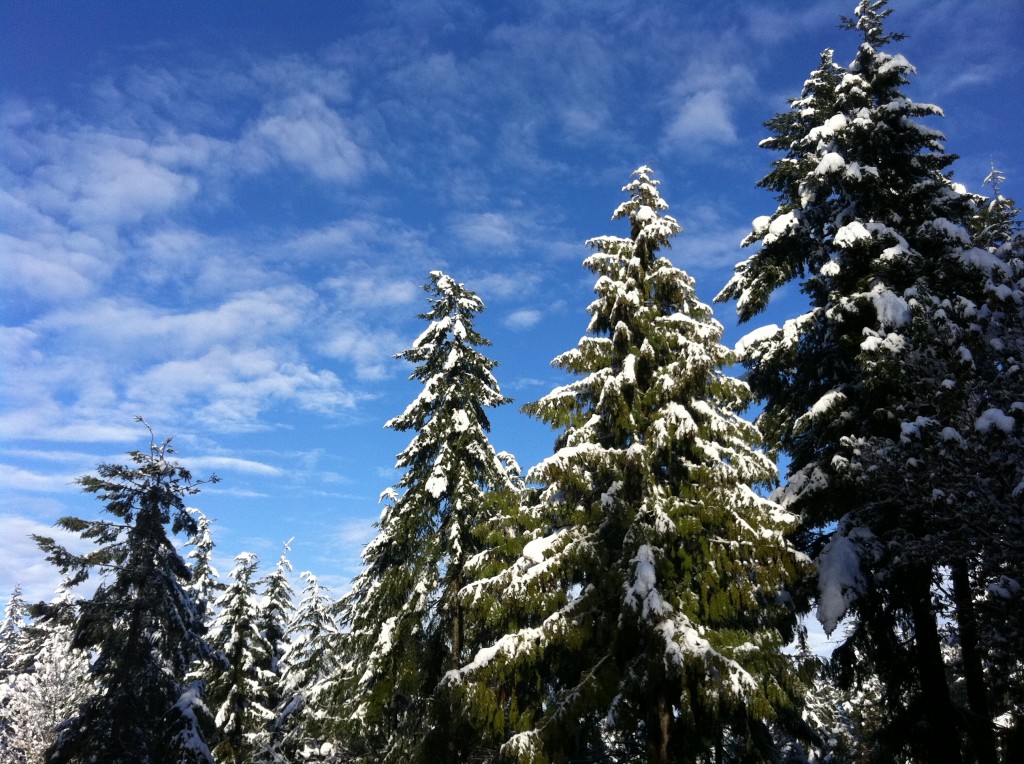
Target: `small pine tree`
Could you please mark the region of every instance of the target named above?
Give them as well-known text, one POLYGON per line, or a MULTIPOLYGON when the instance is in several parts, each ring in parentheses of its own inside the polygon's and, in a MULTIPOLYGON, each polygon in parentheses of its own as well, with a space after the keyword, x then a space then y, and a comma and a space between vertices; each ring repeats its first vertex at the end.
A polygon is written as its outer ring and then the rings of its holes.
POLYGON ((104 576, 93 595, 77 604, 72 647, 94 653, 91 668, 93 688, 76 715, 63 724, 45 759, 51 763, 101 761, 120 764, 141 762, 211 762, 204 736, 202 705, 185 679, 191 664, 209 655, 201 615, 186 588, 191 573, 172 543, 167 531, 194 536, 198 524, 185 507, 184 498, 200 491, 187 469, 169 459, 173 452, 169 439, 158 444, 152 438, 147 452, 130 451, 130 465, 100 464, 96 474, 77 479, 84 491, 97 495, 113 520, 86 520, 65 516, 57 525, 97 544, 95 550, 76 555, 47 537, 33 537, 52 563, 66 574, 71 572, 70 587, 81 583, 95 570, 104 576))
POLYGON ((406 471, 396 487, 381 495, 388 502, 377 525, 378 534, 362 554, 365 567, 342 604, 343 620, 350 630, 349 647, 353 668, 342 711, 350 747, 363 760, 403 761, 408 759, 457 761, 473 740, 441 683, 445 673, 460 666, 475 649, 473 624, 468 620, 462 590, 468 582, 467 568, 482 549, 481 530, 490 518, 490 495, 515 493, 507 472, 488 440, 489 423, 485 409, 506 403, 492 372, 496 364, 476 348, 490 344, 474 328, 474 317, 485 307, 478 296, 445 274, 434 271, 426 288, 432 309, 420 317, 430 323, 409 349, 397 356, 417 365, 411 377, 424 385, 422 391, 401 415, 387 422, 387 428, 416 433, 408 447, 399 454, 397 466, 406 471))
POLYGON ((32 763, 42 761, 47 750, 54 742, 60 725, 73 716, 80 705, 93 691, 88 653, 72 648, 72 643, 76 602, 68 588, 62 584, 51 603, 32 606, 27 612, 36 614, 29 624, 24 619, 25 612, 16 618, 20 625, 17 641, 17 654, 6 684, 8 705, 3 709, 13 736, 2 741, 0 749, 5 751, 5 761, 32 763))
POLYGON ((612 216, 630 222, 630 238, 604 236, 588 242, 596 251, 584 264, 597 275, 588 334, 553 363, 580 377, 524 409, 561 430, 554 454, 530 471, 527 479, 542 486, 532 513, 541 526, 514 565, 491 582, 508 599, 528 603, 535 619, 480 652, 462 673, 472 676, 535 676, 544 693, 528 692, 517 700, 514 733, 501 749, 504 756, 522 761, 601 760, 695 760, 735 746, 745 756, 770 755, 772 744, 766 723, 787 703, 794 685, 781 646, 793 635, 797 614, 785 595, 798 567, 797 556, 784 539, 794 519, 752 489, 774 481, 774 466, 758 449, 759 435, 740 415, 750 398, 746 385, 721 371, 733 358, 720 343, 722 328, 695 295, 693 280, 659 253, 681 229, 667 210, 650 169, 642 166, 623 190, 631 197, 612 216))
POLYGON ((205 670, 206 692, 218 732, 218 741, 212 752, 217 764, 246 764, 265 744, 265 727, 273 718, 267 696, 267 685, 272 676, 266 666, 271 663, 272 647, 260 630, 260 608, 254 578, 259 562, 255 554, 242 553, 237 556, 226 587, 216 604, 217 614, 210 631, 210 645, 216 654, 205 670))
POLYGON ((331 761, 341 753, 330 732, 331 720, 328 713, 341 669, 338 661, 342 651, 342 637, 334 616, 335 606, 330 591, 319 582, 314 574, 308 571, 299 574, 305 585, 287 631, 287 643, 280 663, 282 696, 276 709, 271 729, 270 745, 260 760, 281 764, 297 761, 331 761))
POLYGON ((26 657, 26 631, 28 612, 28 606, 22 596, 20 584, 15 587, 5 608, 0 623, 0 750, 7 751, 12 764, 21 764, 25 759, 23 747, 20 743, 18 701, 21 690, 18 679, 20 668, 26 657))
MULTIPOLYGON (((285 545, 274 571, 269 574, 258 583, 263 592, 259 620, 259 630, 269 647, 266 664, 260 667, 264 670, 266 707, 272 711, 278 708, 284 695, 281 660, 287 648, 287 632, 294 608, 292 600, 294 593, 288 577, 293 568, 287 556, 291 549, 289 540, 285 545)), ((273 719, 269 719, 266 733, 272 738, 276 734, 273 719)), ((277 741, 270 740, 264 747, 275 748, 277 741)))
POLYGON ((213 603, 218 593, 224 588, 219 579, 219 574, 213 564, 213 551, 215 547, 211 530, 211 521, 197 508, 189 508, 189 512, 195 517, 197 532, 186 545, 192 547, 186 558, 190 561, 191 577, 186 588, 193 598, 206 626, 209 626, 213 616, 213 603))

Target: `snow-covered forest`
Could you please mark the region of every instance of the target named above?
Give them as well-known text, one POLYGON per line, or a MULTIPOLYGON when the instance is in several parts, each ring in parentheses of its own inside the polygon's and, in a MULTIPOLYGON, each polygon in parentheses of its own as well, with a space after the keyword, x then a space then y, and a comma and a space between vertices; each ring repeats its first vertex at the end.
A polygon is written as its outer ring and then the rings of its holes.
POLYGON ((1019 207, 1000 192, 1005 179, 997 168, 973 190, 953 181, 943 135, 921 121, 942 111, 905 95, 916 72, 889 23, 887 0, 863 0, 841 26, 860 43, 855 58, 843 66, 828 49, 787 108, 766 123, 764 187, 778 204, 753 221, 742 260, 711 306, 698 299, 694 279, 671 261, 671 241, 684 235, 654 169, 643 165, 609 193, 610 232, 595 231, 582 264, 593 280, 593 302, 578 306, 580 341, 553 359, 567 381, 521 409, 553 430, 551 455, 526 469, 490 442, 489 412, 510 404, 476 322, 486 303, 457 273, 425 273, 422 331, 401 354, 419 391, 385 426, 409 438, 397 457, 398 481, 380 493, 380 518, 349 590, 331 592, 312 571, 293 571, 287 543, 276 561, 242 550, 224 575, 214 565, 217 529, 201 512, 201 490, 218 478, 194 476, 140 418, 148 446, 77 480, 102 506, 101 520, 63 517, 60 530, 87 541, 88 552, 41 535, 34 540, 64 580, 49 602, 30 603, 15 589, 0 621, 0 760, 5 763, 559 762, 1018 762, 1024 760, 1024 242, 1019 207), (713 311, 733 310, 750 323, 787 287, 803 295, 782 325, 760 326, 729 348, 713 311), (806 643, 808 619, 842 638, 834 654, 818 656, 806 643))

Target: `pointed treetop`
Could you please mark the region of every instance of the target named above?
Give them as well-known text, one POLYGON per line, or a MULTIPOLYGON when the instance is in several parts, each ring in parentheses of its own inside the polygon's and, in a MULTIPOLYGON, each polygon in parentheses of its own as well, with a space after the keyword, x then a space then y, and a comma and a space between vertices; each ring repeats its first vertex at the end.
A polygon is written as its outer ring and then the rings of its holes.
MULTIPOLYGON (((637 245, 638 254, 651 256, 654 250, 662 246, 669 246, 668 239, 682 231, 681 227, 673 217, 659 214, 668 208, 668 204, 662 198, 658 189, 661 182, 653 178, 653 170, 645 164, 633 172, 631 182, 623 187, 622 191, 631 195, 629 200, 619 205, 612 215, 612 219, 629 218, 631 225, 631 237, 637 245)), ((591 241, 591 246, 608 241, 608 237, 599 237, 591 241)))
POLYGON ((885 33, 883 21, 893 12, 892 8, 887 8, 888 0, 860 0, 855 10, 855 18, 842 16, 840 28, 860 31, 863 35, 864 42, 877 49, 889 43, 904 39, 905 35, 898 33, 885 33))
POLYGON ((991 185, 993 189, 993 195, 998 197, 1000 193, 1000 186, 1005 182, 1006 178, 1003 172, 998 169, 992 161, 990 172, 983 181, 983 185, 991 185))

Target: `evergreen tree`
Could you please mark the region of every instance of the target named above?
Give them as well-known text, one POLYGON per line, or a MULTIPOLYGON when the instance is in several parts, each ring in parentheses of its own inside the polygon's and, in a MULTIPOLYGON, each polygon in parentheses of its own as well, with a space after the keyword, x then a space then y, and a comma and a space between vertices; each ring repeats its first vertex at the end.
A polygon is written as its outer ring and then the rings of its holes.
POLYGON ((77 479, 85 492, 95 494, 113 519, 87 520, 65 516, 57 525, 97 544, 95 549, 78 556, 47 537, 34 537, 42 550, 63 573, 73 573, 68 585, 81 584, 94 569, 104 576, 92 597, 77 603, 72 647, 92 652, 92 693, 80 706, 76 715, 63 724, 45 759, 49 762, 210 762, 210 754, 204 739, 202 704, 184 678, 193 662, 208 655, 202 619, 186 587, 191 573, 167 533, 195 535, 197 522, 184 506, 184 498, 200 491, 187 469, 169 459, 173 452, 168 439, 159 444, 151 440, 148 452, 130 451, 130 465, 99 464, 96 474, 77 479))
POLYGON ((1024 756, 1024 656, 1018 647, 1024 640, 1024 516, 1020 510, 1024 497, 1024 238, 1018 205, 1000 193, 1003 175, 994 169, 984 182, 992 187, 992 197, 980 199, 973 229, 974 241, 998 259, 985 285, 985 301, 979 307, 975 325, 979 333, 974 354, 971 391, 972 415, 952 451, 940 500, 951 512, 966 513, 971 533, 955 527, 950 534, 953 579, 959 639, 963 651, 969 704, 975 717, 998 718, 1004 761, 1014 761, 1024 756), (969 484, 960 479, 965 473, 976 477, 969 484), (976 652, 973 669, 968 660, 976 652))
POLYGON ((0 677, 7 676, 15 667, 22 652, 20 648, 23 634, 27 624, 28 606, 22 595, 21 585, 17 584, 12 592, 9 600, 3 611, 3 616, 0 622, 0 677))
POLYGON ((18 631, 15 641, 16 652, 7 678, 0 690, 0 709, 4 722, 4 733, 0 733, 0 750, 5 752, 3 761, 11 764, 40 762, 55 740, 59 726, 74 715, 77 708, 92 692, 88 653, 72 647, 75 601, 67 587, 62 585, 54 599, 48 604, 40 604, 18 613, 17 605, 13 612, 18 631), (30 623, 25 620, 25 615, 33 611, 38 614, 30 623))
POLYGON ((532 676, 544 685, 544 696, 525 694, 518 703, 515 734, 503 745, 503 756, 524 761, 604 760, 656 762, 710 760, 730 752, 738 758, 771 758, 773 747, 766 723, 788 707, 794 682, 781 646, 793 637, 797 616, 786 591, 798 568, 797 556, 783 537, 795 519, 752 489, 775 481, 775 466, 758 449, 759 433, 739 416, 751 397, 745 384, 721 371, 733 358, 720 342, 723 329, 695 295, 693 279, 659 253, 680 230, 647 167, 640 167, 624 190, 629 196, 612 217, 630 222, 630 238, 603 236, 588 242, 595 251, 584 263, 597 277, 587 336, 553 363, 580 377, 524 409, 561 431, 553 455, 531 470, 526 478, 542 487, 532 512, 540 526, 516 563, 490 582, 506 599, 527 602, 538 618, 478 653, 462 673, 468 676, 532 676))
POLYGON ((274 677, 266 667, 271 663, 272 647, 260 629, 261 611, 254 579, 258 564, 256 555, 243 552, 237 556, 226 588, 216 602, 217 615, 210 630, 210 646, 217 652, 205 671, 207 682, 206 693, 215 719, 219 740, 212 751, 217 764, 247 764, 265 744, 265 728, 273 717, 268 701, 267 684, 274 677))
POLYGON ((335 604, 328 589, 320 584, 315 575, 307 571, 300 576, 306 584, 287 630, 287 642, 280 663, 282 696, 275 711, 269 747, 260 755, 262 760, 276 764, 288 764, 295 761, 333 761, 340 753, 331 736, 328 712, 341 668, 339 661, 342 638, 334 616, 335 604))
POLYGON ((189 512, 195 517, 197 532, 186 545, 192 547, 187 556, 191 567, 191 578, 185 589, 191 594, 206 626, 212 621, 213 611, 213 603, 217 595, 225 587, 220 583, 218 570, 213 566, 213 551, 215 547, 210 528, 212 522, 197 508, 189 508, 189 512))
MULTIPOLYGON (((293 570, 287 555, 290 550, 290 539, 285 545, 274 571, 262 579, 259 584, 263 592, 259 620, 259 630, 269 647, 266 661, 262 668, 265 674, 265 686, 266 707, 272 711, 278 708, 284 695, 281 661, 287 647, 288 625, 294 609, 292 600, 294 593, 287 574, 293 570)), ((272 717, 268 722, 267 734, 272 737, 276 735, 272 717)), ((277 741, 271 740, 264 747, 275 748, 277 741)))
MULTIPOLYGON (((785 153, 759 185, 777 192, 780 204, 772 215, 757 219, 745 245, 760 243, 759 251, 741 265, 717 299, 735 299, 742 321, 762 311, 774 289, 799 278, 811 310, 796 319, 752 333, 743 343, 749 382, 767 406, 758 423, 791 459, 781 502, 803 516, 802 548, 818 559, 818 616, 829 632, 848 611, 856 624, 836 658, 881 675, 889 716, 874 745, 880 757, 914 756, 931 761, 959 761, 965 732, 979 761, 994 761, 990 724, 975 693, 969 705, 977 723, 961 723, 948 683, 937 619, 949 612, 963 624, 976 591, 961 591, 951 602, 933 598, 933 587, 962 550, 979 537, 973 506, 946 502, 947 489, 968 483, 954 453, 961 441, 973 440, 987 386, 978 384, 976 358, 991 357, 984 344, 986 287, 1000 267, 997 257, 972 243, 973 198, 950 180, 942 135, 917 120, 942 114, 936 106, 914 103, 902 91, 914 69, 902 55, 881 52, 902 36, 885 32, 886 2, 862 1, 844 27, 858 31, 863 41, 848 71, 837 71, 828 52, 789 111, 767 123, 773 135, 761 145, 785 153)), ((961 674, 973 663, 963 639, 961 674)))
POLYGON ((12 764, 19 764, 26 759, 19 743, 19 713, 17 705, 20 690, 18 678, 21 665, 25 657, 26 630, 28 613, 28 606, 22 596, 20 584, 15 587, 3 612, 3 617, 0 621, 0 750, 8 751, 12 764))
POLYGON ((349 653, 353 669, 342 710, 351 748, 364 760, 403 761, 411 757, 428 761, 460 761, 469 755, 464 749, 474 738, 461 722, 441 683, 445 673, 460 666, 475 649, 473 623, 468 620, 462 592, 468 581, 467 567, 483 549, 481 536, 496 498, 515 493, 507 471, 488 441, 489 422, 484 409, 506 403, 492 372, 496 364, 476 349, 489 344, 474 328, 475 317, 485 307, 479 297, 445 274, 434 271, 426 288, 432 309, 419 317, 430 323, 409 349, 397 356, 417 365, 410 378, 422 382, 423 390, 401 415, 387 422, 387 428, 416 433, 407 448, 398 455, 397 467, 406 471, 396 486, 381 495, 388 501, 377 524, 378 535, 363 551, 364 570, 343 602, 343 620, 350 630, 349 653))

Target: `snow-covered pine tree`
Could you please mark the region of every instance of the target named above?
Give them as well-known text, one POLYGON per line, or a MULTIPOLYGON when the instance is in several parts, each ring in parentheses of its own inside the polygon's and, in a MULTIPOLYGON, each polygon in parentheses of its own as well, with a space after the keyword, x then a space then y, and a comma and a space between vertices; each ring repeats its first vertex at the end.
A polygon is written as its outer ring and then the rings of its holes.
POLYGON ((192 536, 197 530, 195 519, 187 510, 183 499, 200 491, 188 470, 171 460, 170 439, 158 444, 151 438, 148 451, 130 451, 128 465, 99 464, 96 474, 77 479, 85 492, 97 495, 111 519, 89 520, 66 516, 56 524, 95 543, 94 550, 77 555, 44 536, 33 537, 52 563, 65 574, 71 572, 70 587, 81 583, 95 570, 103 576, 94 594, 76 604, 73 647, 91 652, 92 693, 62 727, 45 760, 52 763, 101 761, 113 764, 134 764, 138 762, 210 762, 210 754, 204 739, 202 703, 185 679, 192 663, 209 655, 202 619, 186 587, 191 573, 175 547, 168 533, 192 536))
POLYGON ((17 651, 4 687, 0 685, 0 712, 10 724, 0 736, 0 751, 4 752, 4 764, 32 764, 43 761, 44 755, 56 738, 59 726, 74 715, 78 707, 93 691, 88 654, 72 647, 75 600, 68 588, 62 584, 51 603, 32 606, 28 611, 36 614, 30 623, 25 621, 24 612, 14 620, 21 623, 16 641, 17 651), (4 702, 5 690, 9 704, 4 702))
MULTIPOLYGON (((760 250, 742 264, 717 299, 735 299, 742 321, 763 310, 774 289, 799 278, 811 310, 779 327, 759 329, 743 340, 749 382, 767 405, 759 423, 766 436, 790 456, 788 478, 779 500, 803 516, 802 547, 819 561, 818 617, 830 632, 848 611, 856 626, 838 654, 881 676, 890 715, 875 744, 884 757, 911 755, 934 761, 959 761, 966 726, 954 710, 944 666, 931 588, 949 562, 954 533, 977 537, 957 514, 963 507, 938 507, 943 485, 941 451, 975 423, 981 411, 971 413, 972 348, 980 348, 978 311, 985 302, 985 285, 998 267, 998 259, 971 242, 972 196, 953 184, 946 172, 955 157, 944 153, 941 134, 917 120, 942 114, 938 107, 912 102, 902 91, 914 69, 903 56, 880 50, 902 36, 885 32, 886 2, 863 0, 844 25, 861 33, 862 42, 850 69, 836 73, 829 54, 786 114, 767 123, 773 135, 761 145, 786 153, 759 184, 778 193, 779 205, 774 214, 757 219, 744 245, 760 242, 760 250), (920 449, 920 435, 926 431, 934 434, 930 456, 920 449)), ((991 762, 991 748, 985 731, 970 735, 974 755, 991 762)))
POLYGON ((18 677, 26 653, 25 646, 27 639, 26 630, 28 614, 28 606, 23 597, 19 583, 12 592, 9 601, 5 606, 0 624, 0 750, 8 751, 12 764, 20 764, 26 759, 19 743, 17 697, 20 692, 18 677))
POLYGON ((992 186, 992 197, 981 199, 973 228, 974 242, 998 258, 985 285, 985 301, 978 310, 977 324, 980 334, 973 357, 972 416, 967 417, 965 432, 952 449, 951 460, 960 466, 946 471, 950 479, 938 500, 955 511, 969 510, 963 522, 970 525, 968 533, 952 528, 953 586, 971 712, 996 719, 1002 756, 1007 762, 1024 758, 1024 656, 1018 646, 1024 642, 1024 514, 1020 509, 1024 501, 1024 238, 1019 207, 1000 192, 1003 175, 994 168, 983 184, 992 186), (970 487, 955 479, 966 473, 977 476, 970 487), (970 667, 971 636, 976 644, 976 666, 970 667))
POLYGON ((3 616, 0 620, 0 677, 5 676, 13 670, 22 652, 20 648, 23 633, 27 624, 28 612, 28 605, 24 599, 20 584, 17 583, 3 611, 3 616))
POLYGON ((247 764, 266 744, 266 726, 274 718, 267 699, 267 686, 272 677, 266 666, 270 665, 272 648, 260 629, 261 608, 254 578, 258 564, 257 555, 244 552, 237 556, 226 587, 216 603, 217 614, 210 629, 209 643, 215 654, 205 668, 206 694, 210 708, 215 717, 218 741, 213 750, 214 760, 219 764, 247 764))
POLYGON ((270 745, 261 755, 260 760, 277 764, 289 764, 296 761, 327 762, 337 760, 341 753, 330 732, 331 722, 329 711, 338 676, 341 672, 342 636, 335 620, 335 604, 329 590, 321 584, 313 573, 307 571, 299 574, 305 585, 288 627, 285 650, 280 662, 282 697, 276 709, 271 731, 270 745))
MULTIPOLYGON (((970 258, 985 265, 983 291, 979 294, 953 282, 948 290, 918 288, 908 302, 907 344, 899 354, 899 369, 890 389, 901 419, 899 440, 878 436, 854 440, 863 462, 851 472, 881 491, 901 497, 901 526, 886 538, 889 547, 899 544, 901 561, 933 569, 939 584, 931 595, 941 621, 947 621, 944 652, 968 759, 994 763, 999 759, 992 721, 996 716, 1019 736, 1020 707, 1005 692, 1021 697, 1021 653, 1002 649, 996 643, 1015 644, 1019 642, 1021 593, 1013 588, 1023 570, 1021 487, 1024 474, 1024 391, 1021 368, 1024 320, 1024 265, 1011 233, 984 247, 995 259, 987 262, 977 251, 970 258)), ((865 359, 884 367, 893 361, 885 349, 865 349, 865 359)), ((981 203, 985 215, 1000 201, 995 199, 981 203)), ((987 227, 986 237, 995 235, 992 225, 987 227)))
MULTIPOLYGON (((290 552, 291 539, 285 544, 274 570, 257 583, 263 594, 260 606, 259 629, 269 647, 266 662, 261 667, 265 673, 264 689, 267 708, 272 711, 278 708, 283 698, 281 659, 287 647, 287 631, 294 609, 293 599, 294 593, 288 575, 292 570, 292 566, 286 555, 290 552)), ((276 733, 273 717, 267 723, 267 735, 273 737, 276 733)), ((269 740, 263 747, 274 748, 277 741, 269 740)))
POLYGON ((530 510, 541 527, 515 564, 479 586, 497 587, 508 601, 529 602, 536 619, 485 648, 460 672, 464 677, 531 676, 545 691, 541 698, 529 692, 517 701, 513 733, 501 750, 504 757, 521 761, 607 760, 656 762, 710 760, 735 747, 739 757, 771 756, 772 742, 766 723, 789 704, 793 686, 788 658, 780 652, 796 628, 796 612, 786 593, 801 563, 785 538, 795 519, 753 489, 775 481, 775 465, 760 451, 758 430, 739 416, 751 397, 745 384, 722 372, 733 356, 720 342, 723 329, 695 293, 693 279, 659 253, 681 229, 667 210, 649 167, 640 167, 623 191, 630 196, 612 216, 630 223, 630 237, 596 237, 585 266, 597 275, 588 331, 575 348, 557 357, 553 364, 580 377, 524 409, 561 431, 553 455, 528 472, 527 480, 541 485, 539 500, 530 510))
POLYGON ((468 618, 462 590, 468 581, 467 567, 483 549, 481 534, 496 504, 515 494, 515 486, 487 436, 490 426, 485 409, 506 403, 492 372, 497 364, 477 349, 490 344, 474 327, 475 316, 485 307, 479 297, 446 274, 434 270, 426 287, 431 309, 420 317, 430 323, 409 349, 396 356, 416 364, 411 377, 424 387, 402 414, 386 423, 387 428, 416 434, 397 458, 397 468, 406 470, 397 485, 381 494, 387 503, 377 524, 378 534, 363 552, 364 568, 342 604, 343 621, 350 631, 348 656, 354 671, 348 682, 343 713, 349 747, 360 760, 395 762, 416 759, 430 761, 458 761, 466 758, 475 736, 466 727, 441 682, 446 672, 459 667, 476 650, 475 626, 468 618))
POLYGON ((197 531, 187 544, 191 548, 187 555, 191 570, 191 577, 186 589, 191 595, 207 627, 213 616, 213 604, 218 592, 222 591, 224 587, 219 578, 219 574, 213 564, 213 552, 215 545, 211 531, 211 521, 197 508, 188 508, 196 521, 197 531))

